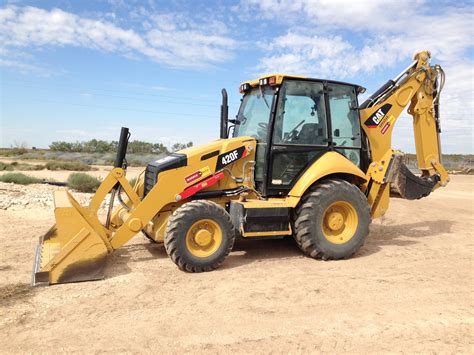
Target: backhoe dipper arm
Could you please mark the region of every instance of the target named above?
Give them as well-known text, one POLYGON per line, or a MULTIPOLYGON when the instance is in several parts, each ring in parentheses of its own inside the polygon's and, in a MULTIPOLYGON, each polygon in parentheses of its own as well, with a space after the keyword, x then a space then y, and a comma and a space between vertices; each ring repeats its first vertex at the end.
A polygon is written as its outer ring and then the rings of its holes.
POLYGON ((439 65, 429 66, 430 52, 422 51, 415 55, 414 62, 396 77, 385 84, 360 106, 360 115, 361 125, 367 137, 371 155, 371 163, 366 173, 368 182, 364 187, 365 192, 372 208, 372 214, 374 218, 382 215, 387 211, 391 184, 393 189, 402 197, 409 199, 415 199, 427 196, 432 191, 441 186, 445 186, 449 179, 448 175, 441 163, 439 113, 439 97, 444 81, 444 73, 439 65), (403 155, 398 151, 392 150, 392 131, 396 121, 408 104, 408 113, 413 116, 413 124, 418 166, 422 173, 420 177, 413 175, 403 163, 403 155))

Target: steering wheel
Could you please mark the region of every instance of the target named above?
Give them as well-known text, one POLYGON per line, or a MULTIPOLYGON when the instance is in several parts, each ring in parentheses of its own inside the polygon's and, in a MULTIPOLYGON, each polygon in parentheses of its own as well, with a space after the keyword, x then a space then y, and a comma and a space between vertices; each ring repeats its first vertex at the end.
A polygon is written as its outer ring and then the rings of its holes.
POLYGON ((259 127, 262 129, 267 130, 268 126, 268 123, 263 122, 259 122, 258 124, 258 128, 259 127))
POLYGON ((298 131, 296 130, 292 130, 284 140, 283 138, 283 142, 288 143, 286 142, 290 142, 298 135, 298 131))
POLYGON ((300 122, 291 130, 286 138, 287 139, 283 139, 283 142, 289 142, 298 135, 298 128, 306 121, 304 120, 303 120, 300 122))

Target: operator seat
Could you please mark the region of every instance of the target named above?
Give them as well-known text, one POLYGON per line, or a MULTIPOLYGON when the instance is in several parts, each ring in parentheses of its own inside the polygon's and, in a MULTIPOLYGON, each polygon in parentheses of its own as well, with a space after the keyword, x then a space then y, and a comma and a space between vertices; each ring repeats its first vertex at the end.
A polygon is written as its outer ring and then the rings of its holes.
POLYGON ((300 132, 293 143, 297 144, 318 145, 324 145, 323 129, 316 123, 305 123, 302 127, 300 132))

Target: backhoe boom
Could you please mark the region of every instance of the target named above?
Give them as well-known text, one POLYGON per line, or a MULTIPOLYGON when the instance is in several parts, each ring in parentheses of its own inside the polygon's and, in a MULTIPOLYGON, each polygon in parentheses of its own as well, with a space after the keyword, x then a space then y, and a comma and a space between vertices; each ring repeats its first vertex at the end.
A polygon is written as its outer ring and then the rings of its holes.
POLYGON ((365 185, 364 189, 372 209, 372 217, 379 217, 387 211, 390 193, 390 183, 394 192, 402 197, 410 199, 425 197, 433 190, 441 186, 445 186, 449 179, 448 174, 441 163, 439 113, 439 95, 444 82, 444 73, 439 65, 429 66, 430 53, 426 50, 416 54, 414 62, 394 79, 389 81, 360 106, 360 117, 361 125, 366 134, 371 155, 371 163, 367 172, 368 181, 365 185), (412 116, 418 166, 422 173, 420 177, 413 175, 404 164, 401 152, 392 149, 392 134, 394 126, 399 116, 408 105, 408 113, 412 116))

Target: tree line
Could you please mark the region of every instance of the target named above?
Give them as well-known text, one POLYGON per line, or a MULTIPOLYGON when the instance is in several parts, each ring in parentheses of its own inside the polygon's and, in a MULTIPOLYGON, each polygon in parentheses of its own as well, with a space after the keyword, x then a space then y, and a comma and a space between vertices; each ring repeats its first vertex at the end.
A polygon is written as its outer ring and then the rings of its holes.
MULTIPOLYGON (((116 152, 118 144, 118 141, 109 141, 93 139, 92 140, 79 142, 73 142, 57 141, 53 142, 49 145, 49 149, 53 151, 68 152, 100 153, 116 152)), ((153 143, 135 140, 129 142, 127 150, 128 153, 157 154, 173 152, 193 146, 193 142, 183 143, 175 143, 169 148, 161 143, 153 143)))

